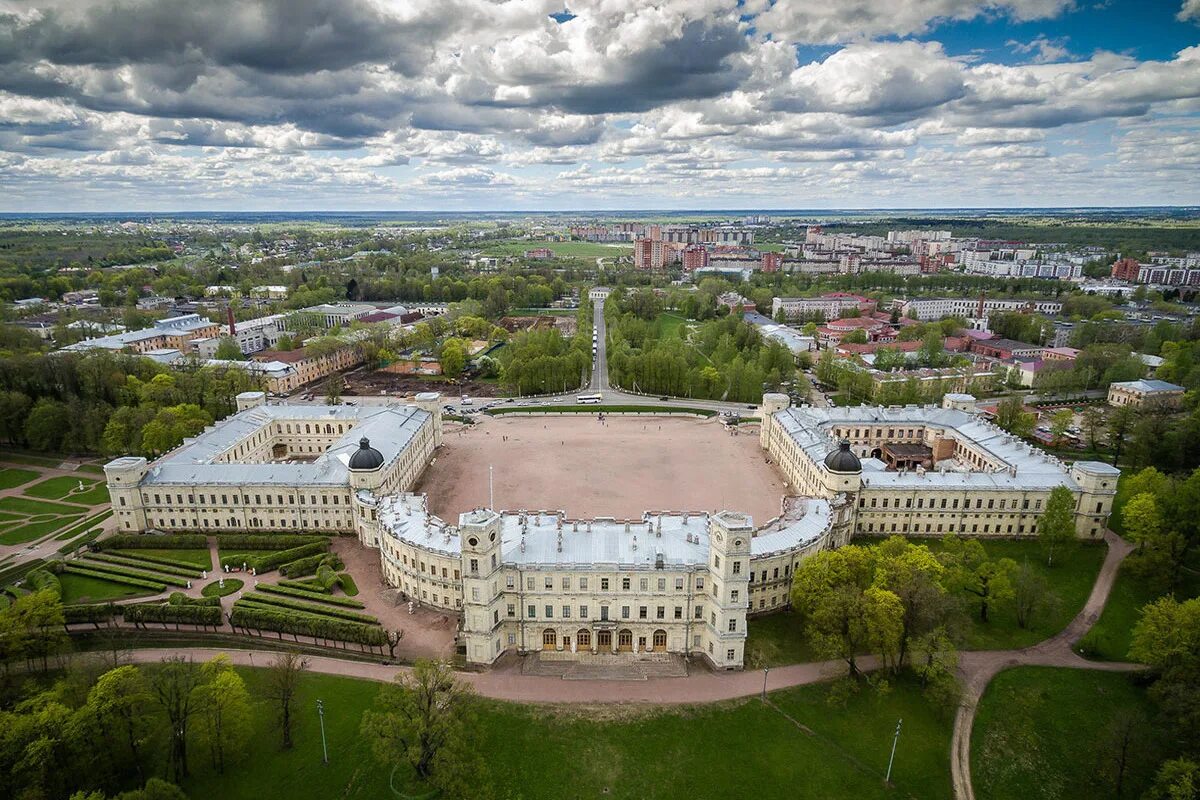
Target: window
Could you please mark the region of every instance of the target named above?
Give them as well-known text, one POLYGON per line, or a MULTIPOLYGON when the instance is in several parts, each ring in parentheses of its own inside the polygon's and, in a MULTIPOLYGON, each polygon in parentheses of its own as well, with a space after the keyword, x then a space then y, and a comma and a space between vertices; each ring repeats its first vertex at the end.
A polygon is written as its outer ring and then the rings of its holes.
POLYGON ((737 618, 730 618, 728 625, 728 630, 731 632, 736 632, 737 628, 737 618))
POLYGON ((547 604, 545 607, 545 617, 550 620, 553 616, 553 607, 547 604))
POLYGON ((579 586, 580 590, 588 590, 588 577, 579 577, 579 586))
POLYGON ((629 577, 623 577, 621 582, 621 586, 622 590, 626 591, 630 590, 631 582, 629 577))
POLYGON ((736 574, 740 574, 741 570, 741 561, 733 561, 732 564, 732 573, 736 575, 736 574))
POLYGON ((704 577, 696 577, 696 590, 701 592, 704 588, 704 577))
MULTIPOLYGON (((470 570, 472 574, 478 573, 478 560, 473 558, 469 562, 470 570)), ((421 565, 421 570, 424 571, 425 567, 424 562, 421 565)))
POLYGON ((667 643, 667 636, 666 631, 660 629, 655 631, 653 635, 653 646, 656 650, 661 648, 665 650, 667 643))
POLYGON ((644 592, 648 590, 648 579, 644 577, 640 579, 640 590, 644 592))
POLYGON ((534 589, 534 581, 533 577, 527 577, 527 581, 526 585, 528 590, 533 591, 534 589))
POLYGON ((609 620, 609 606, 602 606, 600 610, 601 612, 601 621, 605 621, 609 620))
POLYGON ((630 606, 621 606, 621 618, 626 619, 630 618, 630 606))
POLYGON ((507 616, 511 618, 515 616, 515 604, 507 604, 507 616))
POLYGON ((656 611, 656 619, 660 620, 665 619, 665 606, 657 606, 656 611))
POLYGON ((683 618, 683 606, 674 606, 674 619, 679 620, 683 618))
POLYGON ((478 587, 472 587, 472 593, 471 591, 473 601, 478 602, 480 598, 480 595, 478 587))
POLYGON ((659 577, 657 584, 659 592, 666 590, 666 581, 665 577, 659 577))
POLYGON ((533 604, 527 606, 527 618, 532 619, 536 617, 536 608, 533 604))
POLYGON ((509 574, 506 578, 506 588, 511 589, 515 589, 515 577, 509 574))
POLYGON ((714 568, 720 569, 720 556, 718 555, 714 555, 714 568))
POLYGON ((579 617, 582 619, 588 619, 589 615, 589 610, 587 605, 579 605, 579 617))
POLYGON ((739 594, 739 590, 731 590, 731 602, 735 603, 738 602, 739 594))
POLYGON ((576 637, 578 647, 583 648, 590 647, 591 639, 591 632, 587 629, 581 629, 577 632, 576 637))
POLYGON ((648 606, 639 606, 638 619, 647 619, 648 611, 648 606))
POLYGON ((601 591, 609 591, 609 578, 601 578, 601 591))
POLYGON ((568 605, 562 605, 562 618, 567 619, 571 618, 571 607, 568 605))
POLYGON ((570 577, 563 577, 561 581, 561 586, 563 590, 570 590, 571 586, 571 581, 570 577))
POLYGON ((681 576, 675 578, 675 590, 684 590, 684 578, 681 576))
POLYGON ((553 589, 553 578, 547 575, 544 579, 544 588, 548 590, 553 589))
POLYGON ((727 661, 733 661, 735 657, 735 649, 727 649, 726 658, 727 661))

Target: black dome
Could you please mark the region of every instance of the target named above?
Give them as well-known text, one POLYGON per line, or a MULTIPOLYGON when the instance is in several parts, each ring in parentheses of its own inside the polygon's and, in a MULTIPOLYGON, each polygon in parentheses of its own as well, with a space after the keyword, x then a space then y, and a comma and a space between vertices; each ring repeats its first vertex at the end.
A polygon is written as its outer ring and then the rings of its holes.
POLYGON ((851 445, 848 439, 843 439, 839 444, 838 449, 829 453, 824 460, 826 466, 831 472, 848 473, 861 472, 861 463, 859 459, 850 449, 851 445))
POLYGON ((350 456, 348 467, 353 470, 374 470, 380 468, 384 462, 382 454, 377 450, 371 447, 368 438, 362 437, 359 443, 359 449, 350 456))

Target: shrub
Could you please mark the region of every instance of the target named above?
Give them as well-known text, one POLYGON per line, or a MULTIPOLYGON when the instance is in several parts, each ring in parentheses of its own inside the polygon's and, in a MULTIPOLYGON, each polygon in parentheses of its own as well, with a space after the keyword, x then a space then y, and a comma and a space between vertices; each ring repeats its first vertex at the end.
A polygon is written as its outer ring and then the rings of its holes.
POLYGON ((184 569, 199 576, 203 568, 194 563, 181 559, 177 559, 158 555, 142 554, 133 555, 117 553, 108 553, 105 555, 116 556, 121 556, 156 565, 160 565, 184 569))
POLYGON ((276 610, 239 600, 234 605, 230 621, 235 628, 270 631, 378 646, 386 644, 387 640, 386 632, 378 626, 345 621, 322 616, 276 610))
POLYGON ((149 622, 202 625, 207 626, 220 626, 223 620, 222 611, 219 606, 199 605, 176 605, 156 603, 126 605, 122 607, 124 619, 137 625, 149 622))
POLYGON ((315 574, 322 565, 327 565, 335 569, 342 569, 343 563, 337 555, 332 553, 317 555, 299 559, 285 564, 280 567, 280 574, 290 577, 298 577, 315 574))
POLYGON ((144 580, 157 582, 167 585, 186 587, 189 581, 185 578, 159 573, 143 572, 126 567, 85 558, 80 560, 80 564, 93 571, 144 580))
POLYGON ((110 553, 100 552, 87 555, 86 559, 90 561, 99 561, 129 567, 146 569, 156 573, 160 572, 190 578, 201 578, 201 571, 193 566, 185 567, 158 563, 136 557, 126 556, 110 553))
POLYGON ((220 601, 219 597, 204 597, 196 598, 190 597, 183 593, 177 591, 170 594, 167 602, 172 605, 220 606, 220 601))
POLYGON ((328 540, 322 539, 319 541, 306 543, 300 546, 263 555, 247 557, 243 554, 235 554, 237 561, 230 556, 222 556, 221 561, 222 565, 239 566, 244 563, 258 573, 269 571, 289 562, 304 557, 324 554, 329 546, 328 540))
POLYGON ((355 622, 367 624, 379 624, 378 619, 370 615, 331 606, 312 603, 286 597, 279 597, 266 594, 251 593, 244 595, 242 599, 265 605, 273 606, 305 613, 331 616, 355 622))
POLYGON ((62 606, 65 624, 71 624, 89 622, 96 624, 109 621, 115 616, 117 607, 112 604, 74 604, 62 606))
POLYGON ((280 579, 277 585, 281 587, 291 588, 308 592, 318 592, 327 593, 317 582, 312 579, 292 580, 280 579))
POLYGON ((328 537, 322 536, 291 534, 279 534, 273 535, 230 533, 218 535, 218 544, 221 549, 230 551, 257 550, 278 550, 298 547, 310 544, 328 544, 328 537))
POLYGON ((48 569, 41 568, 33 570, 26 575, 25 581, 26 588, 35 591, 40 591, 46 589, 50 589, 60 596, 62 593, 61 583, 56 575, 48 569))
MULTIPOLYGON (((365 604, 359 601, 348 598, 325 595, 313 590, 297 588, 291 585, 286 585, 282 582, 278 584, 260 584, 256 587, 256 591, 318 601, 353 608, 365 608, 365 604)), ((286 582, 292 584, 296 582, 286 582)))
POLYGON ((341 573, 339 583, 344 593, 348 596, 356 596, 359 592, 358 588, 354 579, 350 573, 341 573))
POLYGON ((76 564, 64 564, 63 572, 104 580, 112 582, 162 592, 166 587, 164 583, 107 573, 76 564))
POLYGON ((104 549, 137 549, 141 548, 164 549, 202 549, 207 548, 207 538, 201 534, 169 534, 165 535, 147 534, 118 534, 102 540, 97 543, 97 547, 104 549))

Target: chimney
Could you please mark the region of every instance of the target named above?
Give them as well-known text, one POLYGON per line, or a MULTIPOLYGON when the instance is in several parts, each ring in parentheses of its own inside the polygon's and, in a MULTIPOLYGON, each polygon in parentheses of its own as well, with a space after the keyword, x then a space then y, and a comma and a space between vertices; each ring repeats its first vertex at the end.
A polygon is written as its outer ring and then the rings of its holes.
POLYGON ((232 337, 236 337, 234 313, 232 305, 227 306, 227 318, 229 329, 229 335, 232 337))

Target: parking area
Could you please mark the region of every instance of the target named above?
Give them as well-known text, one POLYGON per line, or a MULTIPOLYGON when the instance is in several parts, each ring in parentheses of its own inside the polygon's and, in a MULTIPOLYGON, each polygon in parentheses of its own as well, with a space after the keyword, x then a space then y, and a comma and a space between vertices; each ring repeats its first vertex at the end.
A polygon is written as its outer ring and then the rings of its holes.
POLYGON ((637 519, 646 510, 713 511, 724 508, 749 512, 758 525, 778 515, 785 483, 758 446, 757 426, 745 425, 734 431, 716 420, 658 416, 620 417, 584 414, 567 417, 482 417, 476 426, 447 425, 443 447, 416 489, 429 495, 432 511, 448 521, 456 521, 460 513, 489 503, 489 470, 497 509, 562 510, 572 517, 606 516, 637 519))

